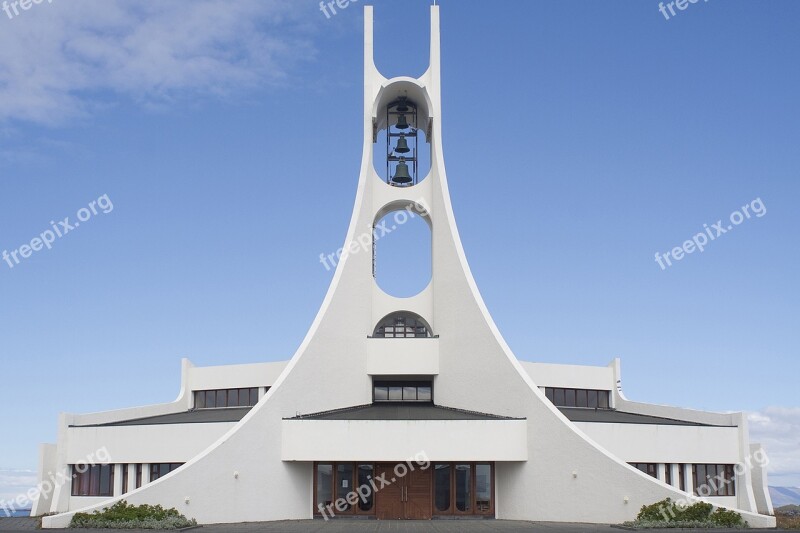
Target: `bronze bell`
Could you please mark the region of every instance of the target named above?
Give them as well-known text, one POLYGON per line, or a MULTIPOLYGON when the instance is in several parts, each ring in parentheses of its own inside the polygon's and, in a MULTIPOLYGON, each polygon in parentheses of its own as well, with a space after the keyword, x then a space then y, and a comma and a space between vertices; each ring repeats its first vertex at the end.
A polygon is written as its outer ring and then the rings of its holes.
POLYGON ((401 129, 408 129, 409 127, 405 114, 401 113, 398 117, 396 128, 401 129))
POLYGON ((401 158, 396 168, 396 173, 392 178, 392 182, 400 184, 405 184, 409 183, 413 180, 409 174, 407 163, 405 163, 405 159, 401 158))
POLYGON ((396 107, 396 111, 403 113, 407 112, 410 109, 405 100, 406 99, 402 99, 398 105, 396 107))
POLYGON ((394 150, 395 152, 400 153, 406 153, 411 152, 407 142, 405 135, 401 135, 398 140, 397 145, 394 150))

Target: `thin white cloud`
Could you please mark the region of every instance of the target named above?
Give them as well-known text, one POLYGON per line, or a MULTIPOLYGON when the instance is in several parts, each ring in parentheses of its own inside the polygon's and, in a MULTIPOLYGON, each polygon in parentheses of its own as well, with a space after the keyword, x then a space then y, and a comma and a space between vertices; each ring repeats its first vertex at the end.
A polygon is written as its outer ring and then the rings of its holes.
POLYGON ((88 114, 122 96, 145 106, 164 106, 189 95, 229 96, 251 88, 284 81, 293 63, 314 55, 313 47, 305 37, 304 24, 296 18, 301 12, 294 2, 283 0, 209 0, 136 2, 128 0, 55 0, 37 4, 11 18, 0 10, 0 122, 11 119, 49 124, 88 114))
POLYGON ((28 490, 36 486, 37 482, 37 477, 35 472, 27 470, 0 469, 0 502, 5 501, 10 501, 20 495, 26 494, 28 490))
POLYGON ((769 458, 768 472, 769 476, 769 484, 773 486, 789 486, 800 487, 800 408, 769 407, 760 411, 748 414, 751 441, 761 443, 764 447, 769 458))

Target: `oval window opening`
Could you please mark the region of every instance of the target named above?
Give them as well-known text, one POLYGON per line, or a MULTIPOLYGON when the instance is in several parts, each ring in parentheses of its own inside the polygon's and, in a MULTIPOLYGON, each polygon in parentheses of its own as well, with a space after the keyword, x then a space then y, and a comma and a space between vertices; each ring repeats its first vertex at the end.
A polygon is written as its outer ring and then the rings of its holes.
POLYGON ((431 231, 425 219, 418 213, 404 209, 388 213, 376 223, 373 235, 374 241, 374 254, 375 278, 378 285, 383 291, 392 296, 402 298, 414 296, 426 288, 432 278, 431 231))

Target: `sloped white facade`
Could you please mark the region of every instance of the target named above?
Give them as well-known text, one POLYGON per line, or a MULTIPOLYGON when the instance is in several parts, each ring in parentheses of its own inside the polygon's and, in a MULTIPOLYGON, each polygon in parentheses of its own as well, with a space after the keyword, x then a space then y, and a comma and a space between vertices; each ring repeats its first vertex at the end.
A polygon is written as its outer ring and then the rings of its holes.
POLYGON ((429 70, 419 78, 384 78, 373 64, 372 7, 365 7, 363 155, 357 195, 344 249, 354 248, 384 214, 415 204, 424 205, 432 234, 432 281, 417 297, 398 299, 385 294, 375 283, 371 253, 344 253, 318 314, 300 347, 288 362, 197 369, 184 360, 181 396, 173 403, 98 414, 61 416, 58 444, 42 447, 41 477, 57 471, 68 478, 71 466, 103 447, 119 473, 122 464, 186 463, 173 472, 136 490, 130 478, 125 488, 118 472, 113 498, 72 497, 68 483, 38 501, 34 513, 61 512, 43 519, 45 528, 67 527, 75 511, 101 508, 119 500, 173 507, 202 523, 247 522, 313 518, 313 461, 402 461, 422 451, 430 461, 490 461, 494 464, 495 518, 540 521, 615 523, 633 519, 641 506, 669 497, 681 500, 689 495, 665 483, 667 469, 687 468, 692 463, 748 464, 737 477, 737 496, 712 498, 713 503, 738 509, 753 527, 774 527, 764 470, 749 459, 754 452, 742 414, 716 414, 629 402, 618 389, 619 362, 603 368, 520 362, 509 349, 488 312, 472 276, 458 234, 449 195, 442 150, 439 7, 431 7, 431 53, 429 70), (433 379, 436 405, 497 416, 490 420, 319 420, 296 417, 372 403, 372 376, 426 375, 433 379), (421 126, 429 130, 431 173, 413 187, 393 187, 380 178, 373 167, 374 134, 385 127, 383 109, 401 94, 418 105, 421 126), (263 397, 240 421, 192 424, 108 425, 117 422, 192 411, 192 391, 257 386, 263 397), (687 424, 573 422, 544 395, 543 387, 609 390, 612 411, 683 421, 687 424), (378 321, 398 310, 422 316, 436 335, 429 339, 369 339, 378 321), (627 462, 659 462, 659 480, 630 466, 627 462))

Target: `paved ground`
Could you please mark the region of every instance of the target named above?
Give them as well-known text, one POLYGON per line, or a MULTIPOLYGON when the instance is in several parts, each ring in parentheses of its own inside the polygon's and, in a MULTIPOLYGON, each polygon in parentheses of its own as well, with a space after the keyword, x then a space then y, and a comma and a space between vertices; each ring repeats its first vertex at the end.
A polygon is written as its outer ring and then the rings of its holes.
MULTIPOLYGON (((414 533, 421 532, 444 533, 476 533, 480 532, 519 533, 581 533, 588 532, 611 533, 621 533, 623 530, 604 525, 537 523, 496 520, 443 520, 421 521, 388 521, 335 519, 327 522, 323 520, 214 525, 205 526, 191 531, 198 533, 414 533)), ((20 533, 35 530, 36 520, 28 518, 0 518, 0 529, 3 533, 14 532, 20 533)), ((90 530, 94 533, 118 533, 122 530, 90 530)), ((731 530, 697 530, 706 533, 731 530)), ((649 530, 653 532, 662 531, 674 532, 676 530, 649 530)), ((124 530, 133 533, 137 533, 133 530, 124 530)))

